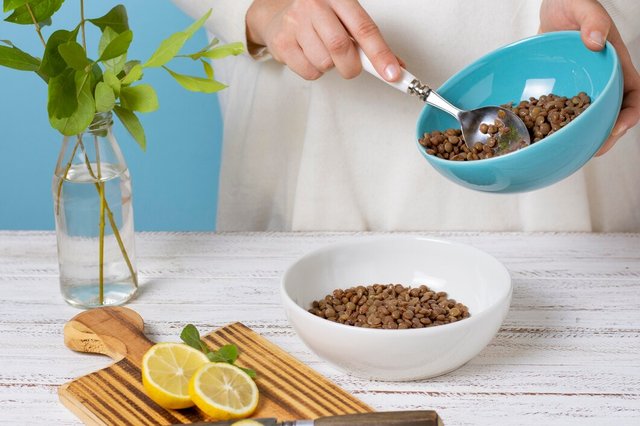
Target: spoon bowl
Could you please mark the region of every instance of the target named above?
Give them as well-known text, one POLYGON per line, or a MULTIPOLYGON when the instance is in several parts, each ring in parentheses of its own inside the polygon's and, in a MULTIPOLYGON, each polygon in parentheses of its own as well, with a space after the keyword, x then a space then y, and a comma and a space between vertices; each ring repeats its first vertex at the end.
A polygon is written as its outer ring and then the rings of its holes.
POLYGON ((489 141, 490 136, 480 131, 481 124, 493 125, 500 123, 509 130, 492 136, 497 140, 497 144, 492 149, 493 154, 497 156, 513 152, 530 144, 530 138, 528 130, 522 120, 510 110, 495 106, 485 106, 470 110, 463 110, 456 107, 439 94, 418 79, 406 69, 402 69, 401 78, 395 82, 387 81, 379 75, 362 49, 358 49, 363 69, 387 84, 405 93, 416 96, 426 103, 446 112, 458 120, 465 143, 471 151, 477 143, 484 145, 489 141))

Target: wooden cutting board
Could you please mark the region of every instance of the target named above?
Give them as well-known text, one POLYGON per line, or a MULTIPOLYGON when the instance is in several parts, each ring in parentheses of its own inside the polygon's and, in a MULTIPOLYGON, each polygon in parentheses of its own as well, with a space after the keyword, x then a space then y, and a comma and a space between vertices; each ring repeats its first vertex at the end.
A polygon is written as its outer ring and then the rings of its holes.
MULTIPOLYGON (((144 353, 154 344, 143 335, 143 320, 135 311, 120 307, 108 307, 86 311, 74 317, 64 327, 65 345, 76 351, 108 355, 116 361, 110 366, 67 383, 58 388, 61 402, 87 424, 106 425, 156 425, 187 424, 208 419, 196 409, 170 410, 160 407, 147 397, 141 382, 141 361, 144 353)), ((275 417, 281 420, 292 420, 314 418, 327 415, 372 412, 371 408, 261 336, 240 323, 233 323, 204 336, 203 340, 214 350, 227 343, 234 343, 241 350, 237 365, 254 369, 258 372, 257 384, 260 391, 260 403, 253 417, 275 417)))

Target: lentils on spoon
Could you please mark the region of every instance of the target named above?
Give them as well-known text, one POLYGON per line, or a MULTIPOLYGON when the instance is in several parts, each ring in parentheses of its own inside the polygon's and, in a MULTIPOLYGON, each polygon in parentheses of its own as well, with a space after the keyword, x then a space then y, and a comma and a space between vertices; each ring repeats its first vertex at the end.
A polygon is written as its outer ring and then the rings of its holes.
MULTIPOLYGON (((535 143, 552 134, 566 125, 583 112, 592 103, 590 98, 585 92, 581 92, 570 98, 552 94, 540 96, 539 99, 532 97, 527 101, 522 101, 515 106, 511 103, 502 106, 509 109, 521 118, 530 134, 531 143, 535 143)), ((499 136, 512 131, 498 119, 493 123, 484 123, 480 125, 480 132, 487 135, 487 144, 476 143, 470 148, 465 144, 462 133, 459 129, 448 129, 444 131, 435 131, 425 134, 419 141, 428 154, 441 158, 456 161, 469 161, 490 158, 507 152, 499 151, 499 136)))

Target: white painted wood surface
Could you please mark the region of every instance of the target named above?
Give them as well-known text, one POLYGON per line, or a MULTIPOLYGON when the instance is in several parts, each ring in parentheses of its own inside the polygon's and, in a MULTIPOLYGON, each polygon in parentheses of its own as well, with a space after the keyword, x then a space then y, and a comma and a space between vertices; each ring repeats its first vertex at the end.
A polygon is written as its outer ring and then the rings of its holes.
MULTIPOLYGON (((511 309, 497 337, 482 353, 460 369, 438 378, 408 383, 375 382, 353 378, 334 369, 307 350, 288 325, 279 301, 278 285, 282 272, 297 256, 328 243, 354 238, 370 238, 378 234, 320 233, 144 233, 137 236, 138 264, 142 286, 138 298, 128 305, 144 316, 148 336, 154 341, 176 341, 181 328, 190 321, 206 332, 236 320, 244 323, 379 410, 436 409, 448 425, 640 425, 640 234, 612 234, 414 233, 471 244, 496 256, 511 272, 515 288, 511 309)), ((55 234, 35 232, 0 232, 0 423, 20 425, 38 424, 71 425, 80 422, 57 401, 58 385, 110 364, 108 358, 74 353, 63 346, 62 325, 79 311, 63 303, 58 288, 55 234)))

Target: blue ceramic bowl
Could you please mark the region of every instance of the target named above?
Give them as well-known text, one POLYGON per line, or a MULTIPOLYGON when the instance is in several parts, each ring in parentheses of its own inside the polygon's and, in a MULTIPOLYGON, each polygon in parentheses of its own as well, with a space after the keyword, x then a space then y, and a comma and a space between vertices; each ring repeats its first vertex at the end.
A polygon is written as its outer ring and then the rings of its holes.
MULTIPOLYGON (((602 52, 592 52, 585 47, 578 32, 566 31, 537 35, 503 47, 481 58, 449 79, 437 92, 460 108, 467 109, 518 101, 551 93, 571 97, 584 90, 592 99, 591 106, 565 127, 546 138, 521 150, 499 157, 474 161, 450 161, 426 154, 425 149, 416 142, 420 151, 433 167, 450 180, 467 188, 486 192, 503 193, 526 192, 550 185, 567 177, 579 169, 598 151, 609 135, 617 118, 621 106, 623 79, 618 57, 613 47, 608 43, 602 52)), ((427 104, 420 115, 417 126, 418 140, 426 132, 460 127, 455 118, 427 104)))

